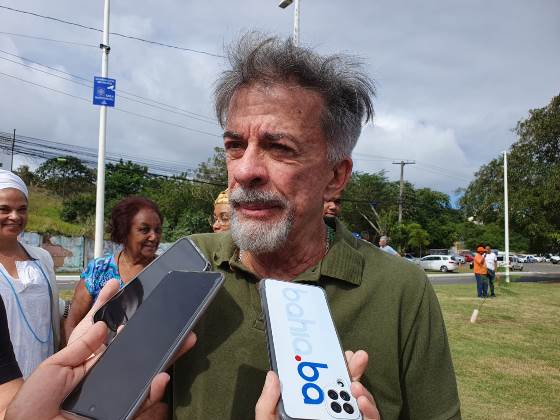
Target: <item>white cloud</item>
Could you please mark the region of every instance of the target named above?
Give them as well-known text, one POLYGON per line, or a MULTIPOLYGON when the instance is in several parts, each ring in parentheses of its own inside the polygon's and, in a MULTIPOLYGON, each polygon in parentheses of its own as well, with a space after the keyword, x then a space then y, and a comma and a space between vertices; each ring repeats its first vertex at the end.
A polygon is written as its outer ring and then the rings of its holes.
MULTIPOLYGON (((379 81, 376 126, 365 129, 355 152, 415 160, 419 163, 405 167, 405 177, 419 186, 428 186, 449 192, 466 183, 474 170, 494 157, 515 139, 509 130, 532 108, 544 106, 558 91, 558 71, 560 60, 557 50, 560 28, 557 22, 560 6, 558 0, 543 0, 538 7, 524 0, 472 1, 467 4, 430 0, 415 4, 389 1, 354 0, 351 8, 340 2, 305 0, 301 8, 300 40, 324 53, 347 51, 365 57, 368 72, 379 81)), ((242 4, 217 0, 186 2, 179 0, 160 0, 156 5, 146 0, 112 3, 110 30, 214 53, 222 53, 222 47, 247 29, 261 29, 284 36, 291 35, 293 10, 278 9, 277 2, 247 0, 242 4)), ((117 78, 117 88, 212 117, 212 87, 217 74, 223 69, 224 61, 219 58, 160 47, 111 36, 110 76, 117 78)), ((94 105, 0 76, 0 132, 16 128, 20 134, 91 147, 97 147, 99 110, 94 105)), ((108 122, 107 151, 183 162, 191 167, 208 158, 221 140, 111 110, 108 122)), ((71 46, 0 34, 0 48, 92 80, 100 71, 100 52, 98 48, 71 46)), ((0 9, 2 31, 80 42, 97 45, 102 39, 99 33, 0 9)), ((7 5, 69 20, 98 28, 102 27, 103 2, 24 0, 8 0, 7 5)), ((92 90, 0 60, 0 71, 87 98, 91 97, 92 90)), ((220 133, 219 128, 193 119, 126 101, 117 92, 117 107, 196 129, 220 133)), ((386 159, 372 162, 356 160, 356 168, 364 170, 388 169, 391 179, 398 179, 398 167, 386 159)))
POLYGON ((392 181, 400 178, 400 165, 392 165, 393 161, 409 160, 416 161, 416 165, 407 165, 405 169, 405 179, 420 187, 429 186, 449 193, 460 186, 465 186, 472 175, 473 167, 469 162, 467 154, 458 143, 454 130, 448 127, 441 127, 428 123, 393 114, 379 114, 376 118, 374 125, 368 124, 364 129, 361 137, 354 151, 355 169, 361 171, 371 171, 386 170, 388 176, 392 181))

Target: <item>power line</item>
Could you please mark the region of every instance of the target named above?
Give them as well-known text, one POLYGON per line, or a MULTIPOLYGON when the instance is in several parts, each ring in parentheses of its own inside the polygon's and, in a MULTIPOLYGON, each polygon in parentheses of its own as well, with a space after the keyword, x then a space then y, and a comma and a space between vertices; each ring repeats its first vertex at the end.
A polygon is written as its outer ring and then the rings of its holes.
MULTIPOLYGON (((188 131, 195 132, 201 134, 210 136, 220 138, 221 136, 201 130, 196 129, 186 126, 163 120, 134 112, 130 111, 120 108, 115 107, 114 110, 118 112, 129 114, 141 118, 167 125, 183 129, 188 131)), ((0 75, 18 80, 19 81, 57 93, 80 100, 89 103, 91 103, 90 99, 88 99, 59 90, 15 76, 6 73, 0 72, 0 75)))
MULTIPOLYGON (((96 162, 97 153, 96 149, 86 147, 51 141, 39 138, 17 135, 13 145, 11 134, 0 132, 0 148, 11 152, 13 147, 14 153, 43 159, 48 159, 63 156, 72 156, 80 159, 83 163, 95 166, 96 162), (2 140, 6 140, 6 145, 2 145, 2 140)), ((118 163, 121 161, 129 161, 141 166, 148 168, 152 168, 152 172, 148 171, 148 175, 155 177, 163 177, 222 187, 226 185, 216 182, 195 178, 188 178, 182 174, 193 169, 188 167, 186 172, 185 167, 181 162, 175 162, 151 159, 135 156, 122 154, 108 153, 105 160, 110 163, 118 163)))
MULTIPOLYGON (((450 169, 438 166, 422 161, 414 160, 418 165, 428 172, 437 173, 433 171, 444 171, 443 174, 455 178, 465 181, 470 182, 466 177, 454 172, 450 169)), ((355 153, 355 155, 367 157, 365 158, 359 158, 355 160, 372 161, 397 161, 400 159, 383 156, 360 153, 355 153), (369 160, 369 157, 374 158, 369 160)))
MULTIPOLYGON (((181 115, 197 120, 215 125, 216 125, 216 121, 207 116, 183 109, 173 105, 168 104, 142 96, 133 93, 125 90, 119 89, 119 97, 155 108, 181 115), (145 103, 140 100, 152 102, 157 105, 145 103), (141 99, 138 100, 127 97, 126 95, 141 99), (175 110, 180 112, 173 111, 175 110)), ((29 65, 13 60, 8 59, 4 57, 0 57, 2 59, 52 76, 78 84, 89 87, 93 86, 90 79, 58 69, 30 59, 0 49, 0 53, 8 55, 50 70, 64 74, 76 79, 84 81, 88 84, 79 83, 73 80, 41 70, 29 65)))
POLYGON ((13 36, 32 39, 37 40, 47 41, 51 42, 68 44, 72 45, 88 47, 99 48, 99 45, 76 42, 70 41, 60 40, 49 38, 29 35, 17 33, 0 31, 0 34, 13 36))
MULTIPOLYGON (((190 52, 221 58, 226 58, 222 55, 201 50, 193 49, 179 46, 142 38, 130 35, 123 34, 116 32, 110 32, 111 35, 155 45, 190 52)), ((28 15, 49 20, 60 23, 98 32, 103 32, 102 30, 97 28, 55 17, 40 14, 35 12, 27 11, 6 6, 0 4, 0 8, 14 12, 28 15)))

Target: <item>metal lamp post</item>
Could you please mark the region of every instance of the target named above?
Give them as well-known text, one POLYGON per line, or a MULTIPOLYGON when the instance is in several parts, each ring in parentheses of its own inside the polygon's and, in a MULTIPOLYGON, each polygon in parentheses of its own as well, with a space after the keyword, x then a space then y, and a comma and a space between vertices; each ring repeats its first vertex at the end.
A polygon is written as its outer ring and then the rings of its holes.
MULTIPOLYGON (((95 229, 95 239, 94 254, 96 258, 101 257, 103 253, 104 227, 104 212, 105 190, 105 150, 106 136, 107 114, 107 106, 103 105, 100 108, 99 130, 98 153, 97 178, 96 185, 96 206, 95 229)), ((109 22, 110 0, 105 0, 104 9, 103 41, 100 47, 102 50, 102 77, 106 78, 108 75, 108 57, 110 49, 109 44, 109 22)))
MULTIPOLYGON (((299 26, 300 4, 300 0, 295 0, 294 19, 293 30, 293 35, 292 39, 295 46, 299 46, 299 26)), ((279 7, 285 9, 294 2, 294 0, 282 0, 279 5, 279 7)))

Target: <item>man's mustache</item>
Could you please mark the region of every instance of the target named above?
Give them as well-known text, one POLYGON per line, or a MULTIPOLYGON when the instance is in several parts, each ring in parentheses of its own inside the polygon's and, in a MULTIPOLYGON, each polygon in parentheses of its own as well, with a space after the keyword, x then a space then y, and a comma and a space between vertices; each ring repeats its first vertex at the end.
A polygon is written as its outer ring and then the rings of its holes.
POLYGON ((280 207, 284 208, 288 207, 288 201, 281 195, 272 191, 252 189, 248 189, 241 187, 239 187, 230 192, 229 199, 230 203, 234 208, 242 204, 257 203, 280 207))

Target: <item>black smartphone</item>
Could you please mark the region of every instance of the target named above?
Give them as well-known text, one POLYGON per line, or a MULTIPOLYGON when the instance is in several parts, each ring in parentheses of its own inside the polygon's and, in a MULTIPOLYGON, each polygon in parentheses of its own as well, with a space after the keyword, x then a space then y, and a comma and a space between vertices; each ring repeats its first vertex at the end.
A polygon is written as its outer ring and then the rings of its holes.
POLYGON ((149 391, 151 381, 156 374, 165 370, 186 336, 213 299, 223 283, 223 274, 213 272, 185 272, 173 271, 163 278, 124 328, 118 334, 81 382, 68 396, 62 404, 62 410, 77 418, 112 419, 130 419, 137 412, 149 391))
POLYGON ((110 341, 114 336, 118 327, 127 323, 137 309, 166 275, 172 271, 206 271, 210 265, 204 256, 192 241, 187 238, 181 238, 157 258, 116 294, 94 314, 94 321, 104 321, 111 332, 108 337, 110 341))

